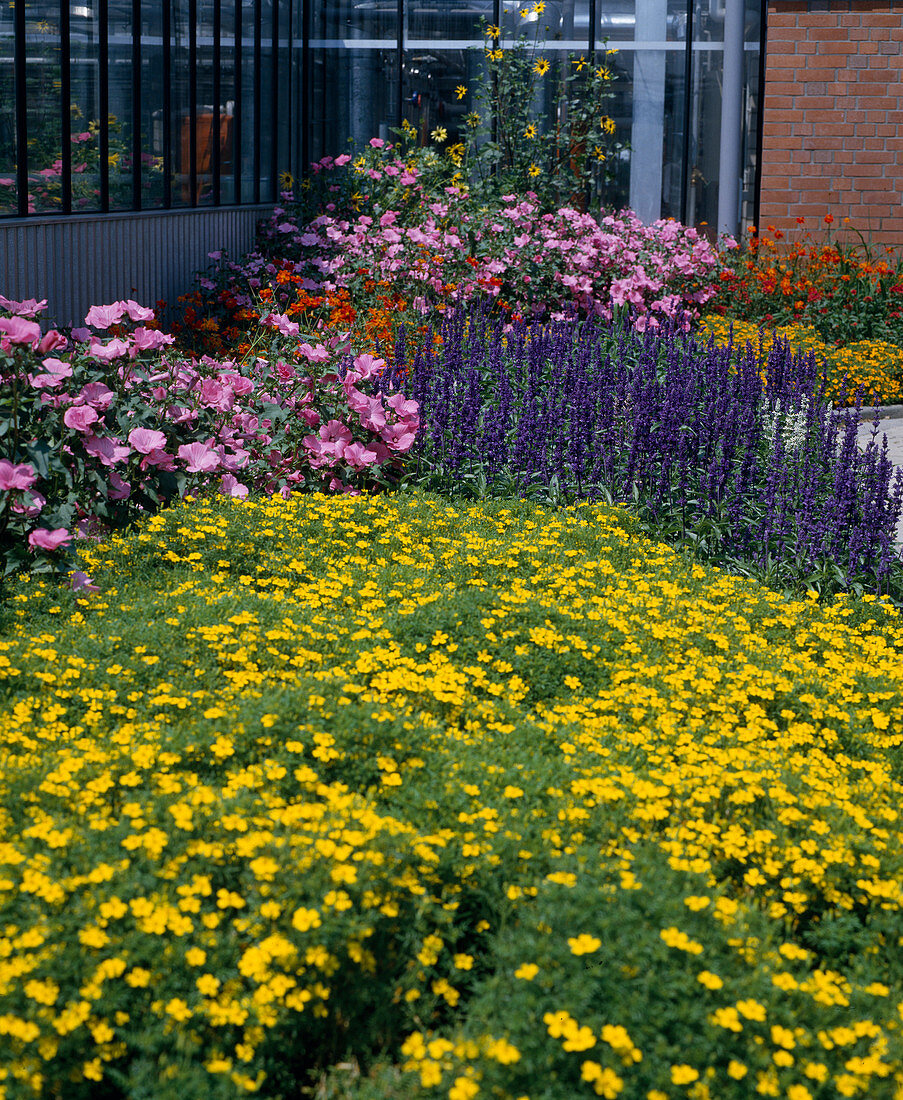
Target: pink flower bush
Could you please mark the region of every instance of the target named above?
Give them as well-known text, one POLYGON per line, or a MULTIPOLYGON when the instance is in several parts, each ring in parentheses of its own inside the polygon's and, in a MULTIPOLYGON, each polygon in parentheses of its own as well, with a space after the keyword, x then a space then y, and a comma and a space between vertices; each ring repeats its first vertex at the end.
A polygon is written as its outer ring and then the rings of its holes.
POLYGON ((385 362, 370 355, 349 356, 344 341, 300 345, 293 325, 277 314, 261 326, 258 352, 245 363, 203 357, 199 360, 171 353, 172 337, 143 325, 149 311, 130 301, 92 307, 85 321, 102 331, 115 324, 120 335, 103 342, 90 327, 72 332, 74 344, 63 357, 43 357, 41 326, 16 314, 0 318, 7 342, 0 350, 0 419, 6 422, 3 437, 14 447, 9 458, 0 459, 0 537, 5 569, 65 567, 60 555, 82 535, 118 527, 182 494, 216 491, 240 498, 254 492, 290 494, 299 491, 360 492, 388 484, 401 473, 401 458, 413 445, 419 426, 418 404, 399 392, 383 391, 385 362))

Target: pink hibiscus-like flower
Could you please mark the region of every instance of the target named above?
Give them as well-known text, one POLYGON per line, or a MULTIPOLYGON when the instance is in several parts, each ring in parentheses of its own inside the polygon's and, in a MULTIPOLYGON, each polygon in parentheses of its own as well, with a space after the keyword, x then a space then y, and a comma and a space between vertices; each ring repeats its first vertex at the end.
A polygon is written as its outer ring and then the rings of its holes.
POLYGON ((324 347, 322 343, 312 346, 308 343, 302 343, 298 350, 303 355, 311 362, 324 362, 328 360, 330 356, 329 351, 324 347))
POLYGON ((14 344, 36 346, 41 338, 41 330, 39 325, 20 316, 0 317, 0 333, 6 334, 3 342, 9 345, 14 344))
POLYGON ((15 490, 27 490, 34 484, 37 479, 36 471, 29 463, 25 463, 16 465, 5 459, 0 459, 0 490, 4 491, 15 490))
POLYGON ((273 312, 268 314, 260 320, 261 326, 276 329, 284 335, 291 336, 298 335, 300 328, 299 324, 291 321, 287 316, 276 312, 273 312))
POLYGON ((407 424, 403 423, 387 425, 382 429, 380 435, 389 448, 399 453, 403 453, 409 450, 416 440, 416 432, 411 430, 407 424))
POLYGON ((353 361, 354 370, 360 381, 365 381, 377 376, 381 373, 386 364, 384 359, 375 357, 367 352, 356 357, 353 361))
POLYGON ((164 448, 166 444, 166 434, 160 431, 142 428, 135 428, 128 435, 128 441, 135 450, 142 454, 146 455, 157 449, 164 448))
POLYGON ((154 319, 154 310, 143 306, 132 300, 118 302, 117 304, 125 314, 126 312, 132 321, 146 321, 154 319))
POLYGON ((71 429, 79 432, 86 433, 91 429, 91 425, 99 420, 98 412, 90 406, 81 405, 69 407, 64 414, 63 419, 65 425, 71 429))
POLYGON ((354 443, 344 447, 343 459, 356 470, 360 470, 372 465, 377 461, 377 455, 375 451, 370 450, 360 443, 354 443))
POLYGON ((238 481, 232 474, 227 474, 222 478, 221 485, 221 489, 224 494, 233 497, 242 499, 248 496, 249 491, 247 486, 238 481))
POLYGON ((35 315, 45 309, 48 303, 47 299, 41 300, 40 302, 35 299, 30 299, 21 301, 11 300, 0 294, 0 307, 6 309, 15 314, 26 317, 35 315))
POLYGON ((178 457, 185 462, 187 471, 192 473, 209 471, 217 468, 220 464, 219 455, 205 443, 196 442, 188 445, 183 445, 178 448, 178 457))
POLYGON ((103 382, 93 382, 85 385, 75 399, 75 404, 86 404, 104 412, 111 404, 115 395, 103 382))
POLYGON ((109 499, 116 501, 127 499, 131 493, 131 483, 124 480, 117 474, 111 470, 109 476, 111 488, 108 494, 109 499))
POLYGON ((90 353, 94 358, 109 362, 113 359, 128 354, 131 348, 129 341, 121 339, 117 337, 104 344, 93 337, 90 343, 90 353))
POLYGON ((157 330, 140 327, 133 331, 134 347, 139 350, 154 350, 174 343, 175 337, 157 330))
POLYGON ((109 305, 96 305, 91 307, 85 317, 85 324, 100 329, 106 329, 119 322, 122 318, 124 311, 122 303, 117 302, 109 305))
POLYGON ((55 350, 62 349, 66 347, 68 343, 67 339, 60 333, 57 330, 51 329, 41 338, 36 347, 36 351, 42 355, 46 355, 55 350))
POLYGON ((62 383, 65 378, 73 374, 70 364, 56 358, 48 358, 43 360, 42 364, 46 372, 32 377, 30 382, 35 389, 54 388, 62 383))
POLYGON ((83 443, 86 452, 99 460, 102 465, 109 466, 128 458, 131 453, 131 448, 123 445, 119 439, 99 436, 92 433, 85 436, 83 443))
POLYGON ((72 537, 67 528, 49 529, 40 528, 31 532, 28 537, 28 543, 32 548, 53 551, 71 542, 72 537))
POLYGON ((13 511, 18 514, 23 514, 29 517, 34 517, 40 514, 47 502, 45 497, 40 493, 32 489, 23 494, 21 498, 13 503, 13 511))

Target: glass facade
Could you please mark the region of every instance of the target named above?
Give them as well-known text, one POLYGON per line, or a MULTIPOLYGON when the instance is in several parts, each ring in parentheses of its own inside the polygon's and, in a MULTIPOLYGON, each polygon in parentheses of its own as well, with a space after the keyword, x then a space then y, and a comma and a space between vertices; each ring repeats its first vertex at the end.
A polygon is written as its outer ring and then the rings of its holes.
MULTIPOLYGON (((409 121, 425 145, 438 125, 455 141, 461 135, 483 73, 487 26, 499 27, 495 43, 503 48, 525 34, 552 67, 566 68, 570 54, 604 63, 615 76, 615 97, 604 106, 625 146, 606 199, 610 207, 632 206, 644 221, 670 215, 696 225, 716 223, 726 4, 735 0, 546 0, 544 6, 518 0, 12 0, 0 7, 0 217, 199 207, 274 201, 311 160, 353 150, 409 121)), ((761 0, 746 2, 741 214, 746 221, 753 219, 758 122, 761 0)), ((555 118, 552 101, 536 104, 537 117, 555 118)))

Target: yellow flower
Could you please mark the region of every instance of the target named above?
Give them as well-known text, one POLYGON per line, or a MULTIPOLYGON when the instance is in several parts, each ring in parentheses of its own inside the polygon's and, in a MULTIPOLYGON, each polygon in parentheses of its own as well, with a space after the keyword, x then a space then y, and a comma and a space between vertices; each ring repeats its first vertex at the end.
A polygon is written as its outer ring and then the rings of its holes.
POLYGON ((533 72, 541 76, 545 75, 549 71, 550 65, 549 61, 544 58, 536 62, 533 68, 533 72))
POLYGON ((540 169, 535 163, 531 163, 530 167, 528 170, 528 175, 534 178, 540 175, 540 169))
POLYGON ((699 1074, 697 1070, 686 1064, 680 1064, 671 1066, 671 1079, 674 1085, 680 1085, 689 1084, 699 1079, 699 1074))
POLYGON ((501 30, 499 26, 492 24, 486 27, 485 34, 490 37, 496 38, 501 35, 501 30))
POLYGON ((535 137, 537 133, 537 128, 533 123, 527 126, 524 132, 524 136, 531 139, 535 137))
POLYGON ((458 100, 462 100, 467 93, 467 87, 463 85, 460 85, 456 88, 455 93, 458 100))
POLYGON ((537 15, 542 15, 545 9, 545 4, 544 0, 537 0, 533 7, 532 12, 537 15))
POLYGON ((536 964, 529 963, 525 963, 518 968, 514 973, 515 977, 523 980, 532 981, 538 972, 539 968, 536 964))
POLYGON ((578 956, 594 952, 600 948, 602 944, 601 940, 588 934, 584 933, 574 938, 568 938, 567 942, 573 955, 578 956))
POLYGON ((438 143, 442 143, 448 138, 448 132, 444 127, 438 126, 431 132, 430 136, 432 140, 438 143))

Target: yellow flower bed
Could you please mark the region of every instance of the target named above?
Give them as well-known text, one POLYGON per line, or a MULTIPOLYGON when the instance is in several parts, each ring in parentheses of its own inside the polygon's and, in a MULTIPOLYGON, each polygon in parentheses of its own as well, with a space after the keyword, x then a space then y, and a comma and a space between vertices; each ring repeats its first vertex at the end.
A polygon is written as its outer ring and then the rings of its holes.
POLYGON ((691 564, 669 548, 628 533, 622 513, 594 504, 553 511, 510 502, 462 506, 419 495, 182 504, 148 521, 139 533, 88 553, 86 565, 102 592, 85 599, 35 578, 16 582, 0 653, 0 1097, 144 1096, 194 1098, 295 1095, 299 1083, 353 1057, 393 1061, 368 1096, 709 1098, 853 1096, 892 1100, 903 1090, 903 836, 903 623, 877 603, 789 601, 755 583, 691 564))
POLYGON ((761 339, 763 354, 767 355, 775 336, 788 340, 793 350, 815 354, 817 360, 825 362, 828 382, 827 396, 834 401, 840 400, 843 394, 862 388, 864 405, 874 404, 879 405, 903 402, 903 348, 878 340, 862 340, 840 348, 823 343, 813 328, 792 326, 761 330, 757 325, 725 317, 709 316, 701 324, 701 334, 705 339, 712 335, 720 343, 727 343, 733 327, 734 344, 740 348, 748 344, 758 347, 761 339))

